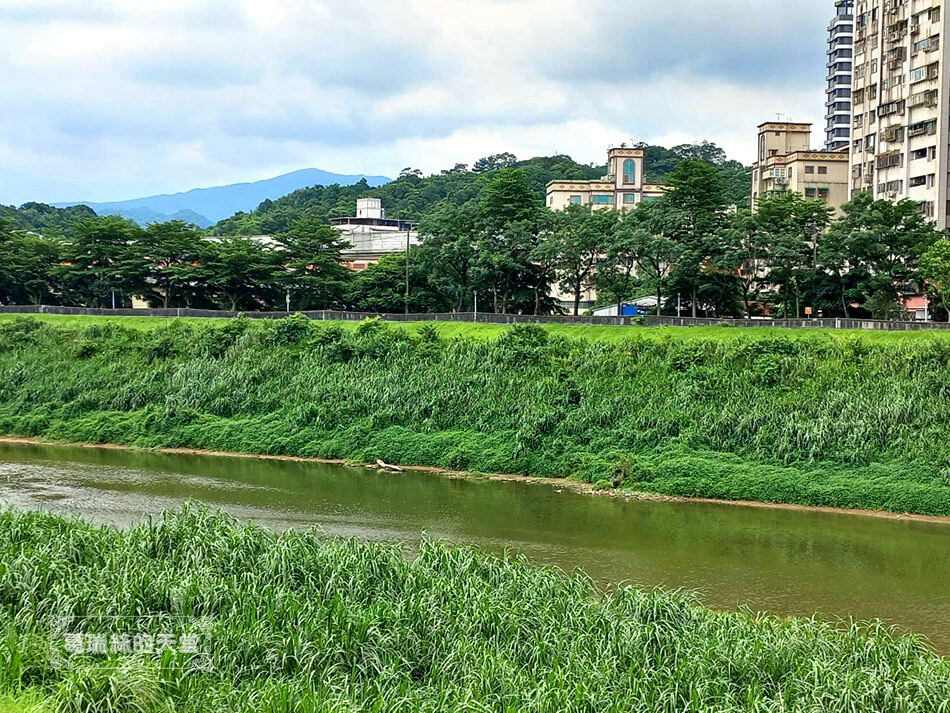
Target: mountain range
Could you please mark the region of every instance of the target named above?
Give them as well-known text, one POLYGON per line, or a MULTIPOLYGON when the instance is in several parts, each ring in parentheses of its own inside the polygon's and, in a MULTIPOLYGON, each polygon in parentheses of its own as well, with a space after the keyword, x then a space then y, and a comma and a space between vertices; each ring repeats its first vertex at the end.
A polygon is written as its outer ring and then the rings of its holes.
POLYGON ((174 220, 182 220, 206 228, 240 211, 246 212, 254 210, 263 200, 279 198, 299 189, 319 185, 352 185, 364 180, 372 187, 378 187, 391 181, 384 176, 344 175, 332 173, 313 168, 296 171, 260 181, 205 188, 199 188, 175 194, 164 194, 113 202, 90 202, 82 201, 55 203, 55 207, 67 207, 77 205, 87 205, 100 215, 119 215, 134 220, 143 226, 150 222, 174 220))

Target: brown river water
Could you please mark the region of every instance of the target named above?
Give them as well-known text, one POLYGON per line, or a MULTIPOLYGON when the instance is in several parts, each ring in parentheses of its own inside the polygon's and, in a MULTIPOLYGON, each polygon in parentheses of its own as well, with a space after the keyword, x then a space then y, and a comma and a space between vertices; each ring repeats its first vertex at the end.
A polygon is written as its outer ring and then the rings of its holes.
POLYGON ((626 582, 649 588, 658 586, 697 590, 707 605, 726 611, 741 606, 782 615, 819 615, 830 620, 878 618, 927 637, 937 651, 950 655, 950 525, 820 512, 740 507, 708 503, 654 502, 592 497, 545 485, 450 479, 423 473, 392 473, 315 463, 0 443, 0 506, 40 508, 122 526, 194 500, 277 529, 319 527, 328 535, 413 544, 424 535, 499 552, 509 550, 525 554, 534 562, 570 570, 581 568, 603 584, 626 582))

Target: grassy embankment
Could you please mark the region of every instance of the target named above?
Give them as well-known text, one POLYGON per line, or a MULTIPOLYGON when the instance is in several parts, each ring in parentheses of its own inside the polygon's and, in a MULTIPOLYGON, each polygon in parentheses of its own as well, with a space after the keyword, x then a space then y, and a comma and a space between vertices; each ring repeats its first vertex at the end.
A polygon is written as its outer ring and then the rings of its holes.
MULTIPOLYGON (((720 325, 696 327, 621 327, 573 324, 545 324, 540 327, 552 336, 612 342, 624 341, 632 337, 660 341, 686 341, 707 340, 740 341, 752 338, 826 338, 832 341, 858 338, 868 343, 899 343, 916 342, 922 339, 950 340, 950 330, 916 331, 898 331, 838 330, 815 328, 804 330, 770 327, 746 328, 732 328, 720 325)), ((86 328, 94 326, 117 326, 141 330, 167 328, 169 321, 183 322, 198 328, 202 326, 223 326, 230 318, 184 318, 178 319, 143 317, 68 316, 60 315, 35 315, 30 318, 55 326, 77 328, 86 328)), ((434 328, 442 338, 468 337, 483 340, 497 339, 511 328, 504 325, 456 321, 450 322, 426 322, 392 323, 412 335, 417 335, 423 330, 434 328)), ((359 321, 320 321, 319 325, 339 327, 347 331, 357 329, 359 321)), ((24 315, 0 314, 0 324, 24 319, 24 315)))
POLYGON ((11 711, 356 711, 626 711, 807 712, 946 713, 950 708, 950 663, 929 653, 921 643, 876 625, 841 630, 818 621, 712 613, 687 595, 626 589, 600 593, 587 577, 531 567, 522 558, 501 558, 425 542, 412 560, 399 547, 322 539, 314 533, 275 533, 200 510, 188 509, 123 533, 43 514, 0 513, 0 705, 11 711), (185 672, 190 655, 178 653, 70 656, 66 666, 54 666, 49 644, 63 632, 94 634, 160 634, 195 619, 205 623, 198 649, 211 657, 205 671, 185 672), (61 627, 55 616, 79 617, 61 627))
POLYGON ((167 321, 145 330, 113 324, 59 325, 22 319, 0 323, 0 433, 67 441, 108 442, 147 447, 175 447, 403 463, 473 471, 572 477, 597 484, 669 495, 737 499, 950 515, 950 340, 940 336, 870 340, 861 335, 719 329, 727 338, 670 335, 670 330, 611 330, 614 341, 569 338, 537 328, 506 329, 496 339, 444 338, 434 327, 417 327, 413 333, 376 323, 344 327, 293 319, 270 322, 237 320, 220 323, 167 321))

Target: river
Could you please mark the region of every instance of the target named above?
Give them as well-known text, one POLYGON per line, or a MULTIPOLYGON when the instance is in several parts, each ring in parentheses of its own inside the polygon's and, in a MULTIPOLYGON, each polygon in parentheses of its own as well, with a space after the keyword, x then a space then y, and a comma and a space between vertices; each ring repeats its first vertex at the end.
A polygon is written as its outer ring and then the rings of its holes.
POLYGON ((659 586, 698 590, 708 606, 728 611, 740 606, 781 615, 819 615, 829 619, 880 619, 926 636, 940 653, 950 654, 950 525, 822 512, 752 508, 704 503, 651 502, 593 497, 542 484, 457 480, 415 472, 395 474, 366 469, 298 462, 102 449, 0 443, 0 505, 44 509, 123 526, 194 499, 277 529, 317 526, 329 535, 414 544, 425 534, 455 543, 473 544, 498 553, 506 549, 526 554, 535 563, 554 565, 568 571, 581 567, 602 584, 626 582, 649 588, 659 586))

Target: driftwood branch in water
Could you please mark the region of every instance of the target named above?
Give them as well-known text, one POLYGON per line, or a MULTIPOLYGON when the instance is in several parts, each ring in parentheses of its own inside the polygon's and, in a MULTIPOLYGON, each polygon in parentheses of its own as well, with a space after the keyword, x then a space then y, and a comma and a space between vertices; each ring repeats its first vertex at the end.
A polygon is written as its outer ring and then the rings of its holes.
POLYGON ((381 469, 392 472, 404 472, 403 469, 397 466, 385 463, 382 459, 376 459, 376 465, 381 469))

